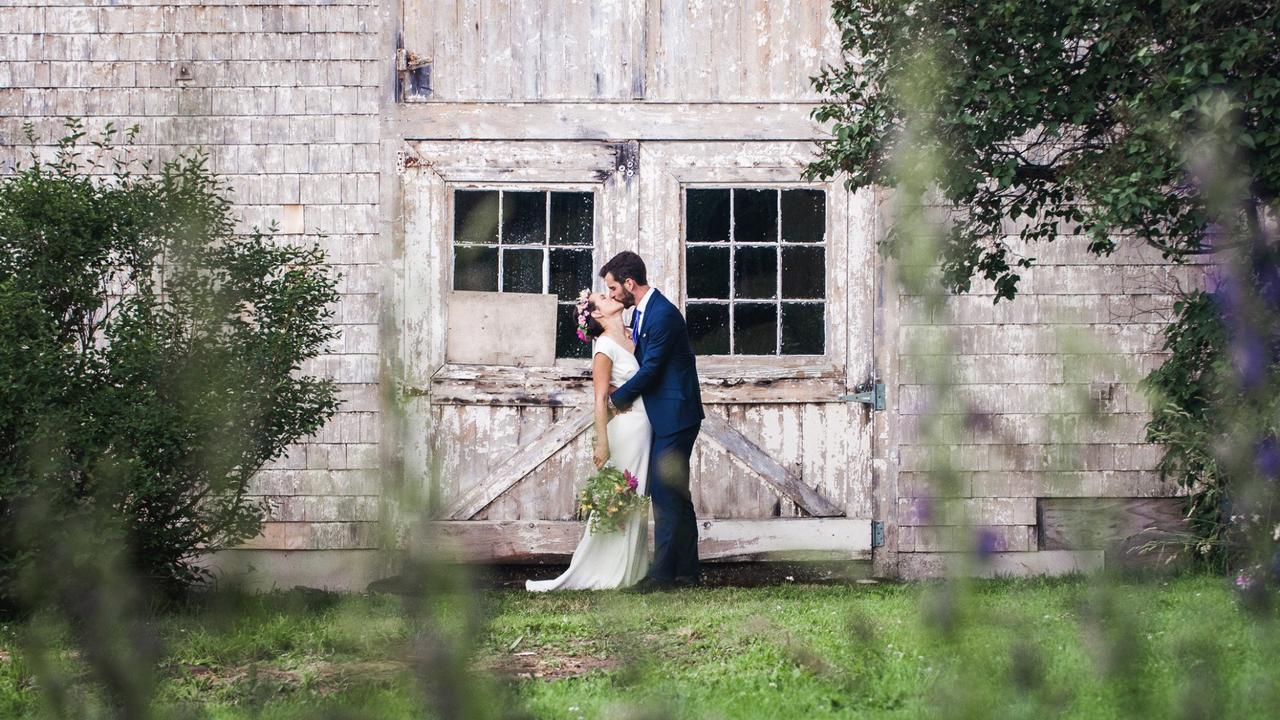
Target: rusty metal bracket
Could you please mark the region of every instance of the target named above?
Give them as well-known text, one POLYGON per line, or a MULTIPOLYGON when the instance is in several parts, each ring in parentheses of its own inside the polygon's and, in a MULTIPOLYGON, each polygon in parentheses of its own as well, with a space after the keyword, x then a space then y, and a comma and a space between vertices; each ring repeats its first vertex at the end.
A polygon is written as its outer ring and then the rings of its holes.
POLYGON ((398 80, 398 98, 402 100, 411 101, 429 98, 433 94, 432 81, 432 61, 403 48, 397 48, 396 53, 396 68, 398 80))

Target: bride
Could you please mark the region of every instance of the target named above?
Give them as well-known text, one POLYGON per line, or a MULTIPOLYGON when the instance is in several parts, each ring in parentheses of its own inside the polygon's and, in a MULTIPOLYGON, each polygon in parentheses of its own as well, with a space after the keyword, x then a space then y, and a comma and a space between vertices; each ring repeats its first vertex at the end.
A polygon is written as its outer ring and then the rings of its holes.
MULTIPOLYGON (((587 295, 577 308, 580 340, 593 343, 594 447, 593 460, 597 469, 608 463, 622 470, 629 470, 638 480, 637 493, 644 495, 647 489, 651 428, 641 399, 625 411, 610 418, 608 407, 609 386, 620 387, 639 369, 632 342, 622 320, 623 304, 601 293, 587 295)), ((635 513, 615 532, 591 533, 590 517, 567 570, 555 579, 540 581, 526 580, 526 587, 530 592, 564 589, 613 589, 633 585, 646 575, 648 568, 648 505, 635 513)))

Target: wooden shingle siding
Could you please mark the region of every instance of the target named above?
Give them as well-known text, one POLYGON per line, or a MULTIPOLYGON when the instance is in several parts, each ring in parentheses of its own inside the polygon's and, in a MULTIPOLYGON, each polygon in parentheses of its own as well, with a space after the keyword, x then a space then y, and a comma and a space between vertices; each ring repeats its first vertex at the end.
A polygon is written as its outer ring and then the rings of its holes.
POLYGON ((232 186, 239 231, 280 222, 283 242, 320 243, 342 279, 334 320, 343 333, 324 356, 306 364, 303 371, 336 379, 343 407, 327 426, 263 469, 253 480, 249 491, 271 501, 267 527, 248 547, 274 550, 376 547, 382 487, 379 449, 384 438, 378 399, 381 277, 379 116, 382 81, 387 74, 378 2, 165 2, 138 0, 96 5, 68 0, 34 0, 0 6, 0 173, 33 150, 48 158, 51 147, 26 147, 21 125, 31 121, 39 138, 54 141, 63 134, 63 116, 83 117, 91 137, 109 121, 122 129, 137 122, 136 156, 158 162, 197 145, 209 152, 211 168, 232 186))
MULTIPOLYGON (((949 299, 949 313, 927 318, 921 311, 923 299, 901 293, 898 338, 898 495, 899 552, 943 553, 973 549, 973 532, 990 530, 998 551, 1012 556, 1070 549, 1066 543, 1039 549, 1034 533, 1036 498, 1109 498, 1166 497, 1180 491, 1155 471, 1163 450, 1144 441, 1150 406, 1136 384, 1164 361, 1161 333, 1170 314, 1174 289, 1204 286, 1207 271, 1203 265, 1168 266, 1155 251, 1123 238, 1117 253, 1101 259, 1088 254, 1080 237, 1062 237, 1051 243, 1016 249, 1038 259, 1034 267, 1023 272, 1017 299, 994 304, 991 288, 976 282, 974 292, 949 299), (927 416, 939 412, 957 418, 955 433, 945 437, 921 435, 927 416), (929 482, 928 470, 942 463, 958 476, 947 499, 929 482), (942 365, 951 385, 940 398, 929 384, 942 365), (968 527, 964 532, 945 529, 958 522, 968 527)), ((899 569, 908 576, 934 574, 940 566, 935 562, 904 561, 899 569)))

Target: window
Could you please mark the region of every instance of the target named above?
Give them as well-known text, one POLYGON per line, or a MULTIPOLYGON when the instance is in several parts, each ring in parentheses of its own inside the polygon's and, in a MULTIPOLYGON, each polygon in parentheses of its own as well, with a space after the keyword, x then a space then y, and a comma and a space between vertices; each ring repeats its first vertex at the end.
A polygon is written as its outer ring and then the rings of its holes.
POLYGON ((556 357, 589 357, 589 347, 576 339, 573 307, 579 290, 592 287, 594 238, 594 193, 566 191, 460 190, 454 192, 453 260, 453 289, 458 290, 529 293, 554 293, 558 299, 556 357))
POLYGON ((825 242, 826 212, 825 191, 810 189, 742 188, 688 188, 685 192, 685 263, 686 319, 695 352, 701 355, 821 355, 825 353, 826 250, 825 242))

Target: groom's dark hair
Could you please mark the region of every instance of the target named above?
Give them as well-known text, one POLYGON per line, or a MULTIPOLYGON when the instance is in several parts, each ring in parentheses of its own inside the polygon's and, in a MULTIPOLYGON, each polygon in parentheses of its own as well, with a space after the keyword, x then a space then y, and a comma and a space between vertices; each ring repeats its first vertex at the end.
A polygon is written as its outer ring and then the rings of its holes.
POLYGON ((599 274, 602 279, 610 273, 619 284, 628 279, 633 279, 638 285, 647 286, 647 272, 643 259, 637 254, 630 251, 624 251, 617 254, 602 267, 599 274))

